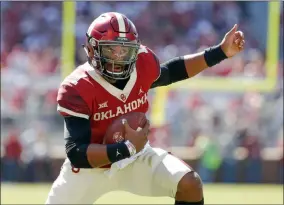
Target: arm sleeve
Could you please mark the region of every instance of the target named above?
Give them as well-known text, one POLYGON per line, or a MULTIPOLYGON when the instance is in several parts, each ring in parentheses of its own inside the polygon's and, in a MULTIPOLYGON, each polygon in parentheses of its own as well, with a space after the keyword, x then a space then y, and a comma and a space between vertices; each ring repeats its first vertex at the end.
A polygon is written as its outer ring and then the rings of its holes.
POLYGON ((73 86, 69 85, 61 85, 58 91, 57 100, 58 104, 57 109, 59 113, 63 116, 72 116, 81 118, 90 119, 89 118, 91 114, 90 110, 87 104, 78 92, 73 86))
POLYGON ((73 166, 77 168, 92 168, 88 161, 87 156, 87 149, 90 143, 91 133, 90 121, 88 119, 80 118, 81 117, 66 116, 65 118, 64 116, 65 126, 64 132, 65 144, 65 150, 68 158, 73 166))
POLYGON ((183 57, 178 57, 164 63, 160 65, 160 75, 158 79, 152 84, 151 88, 159 87, 162 86, 166 86, 176 82, 181 81, 188 78, 188 76, 185 65, 183 57))

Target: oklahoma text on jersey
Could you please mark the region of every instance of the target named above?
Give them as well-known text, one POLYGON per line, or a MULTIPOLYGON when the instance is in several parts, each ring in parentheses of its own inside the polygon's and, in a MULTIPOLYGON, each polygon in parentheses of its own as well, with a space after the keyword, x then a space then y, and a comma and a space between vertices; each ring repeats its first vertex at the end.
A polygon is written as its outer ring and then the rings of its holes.
POLYGON ((125 114, 129 112, 137 110, 139 107, 147 102, 147 94, 145 93, 142 97, 138 99, 133 101, 126 104, 123 105, 125 106, 120 106, 116 107, 116 110, 110 110, 103 112, 95 113, 93 119, 96 121, 98 121, 112 118, 117 117, 121 115, 125 114))

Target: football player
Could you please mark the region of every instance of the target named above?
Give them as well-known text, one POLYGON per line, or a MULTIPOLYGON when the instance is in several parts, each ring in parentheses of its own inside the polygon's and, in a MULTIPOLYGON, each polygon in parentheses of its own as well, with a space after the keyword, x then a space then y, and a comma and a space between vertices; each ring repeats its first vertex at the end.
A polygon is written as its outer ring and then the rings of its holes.
POLYGON ((132 129, 124 119, 123 123, 126 131, 126 142, 107 145, 103 144, 104 134, 109 125, 118 117, 126 113, 135 111, 146 113, 148 109, 147 92, 152 88, 163 86, 193 77, 208 67, 214 66, 227 58, 231 57, 243 50, 245 41, 243 33, 237 30, 237 24, 227 33, 220 44, 209 48, 202 52, 191 55, 182 56, 174 58, 165 63, 161 64, 152 50, 140 43, 137 31, 134 25, 125 15, 115 12, 103 13, 92 22, 86 34, 86 42, 84 48, 88 57, 88 61, 73 71, 62 83, 58 92, 58 111, 63 116, 65 123, 64 135, 66 142, 66 151, 67 157, 58 176, 49 193, 46 204, 91 204, 104 194, 116 190, 126 191, 143 196, 166 196, 175 198, 175 204, 204 205, 204 199, 201 180, 199 176, 194 170, 181 160, 162 149, 145 146, 147 142, 147 134, 150 126, 149 121, 142 130, 138 131, 132 129), (142 150, 144 152, 133 162, 110 177, 104 173, 109 169, 111 164, 134 156, 142 150))

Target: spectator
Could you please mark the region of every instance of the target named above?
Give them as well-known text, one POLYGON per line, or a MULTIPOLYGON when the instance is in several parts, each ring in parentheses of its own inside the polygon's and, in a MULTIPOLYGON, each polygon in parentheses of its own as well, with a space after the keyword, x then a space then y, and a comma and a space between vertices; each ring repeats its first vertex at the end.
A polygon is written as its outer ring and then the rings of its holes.
POLYGON ((16 130, 12 130, 6 139, 4 143, 4 145, 5 153, 2 161, 3 165, 3 169, 2 178, 4 181, 8 181, 13 182, 20 181, 21 179, 22 161, 21 163, 22 146, 19 140, 18 134, 16 130))

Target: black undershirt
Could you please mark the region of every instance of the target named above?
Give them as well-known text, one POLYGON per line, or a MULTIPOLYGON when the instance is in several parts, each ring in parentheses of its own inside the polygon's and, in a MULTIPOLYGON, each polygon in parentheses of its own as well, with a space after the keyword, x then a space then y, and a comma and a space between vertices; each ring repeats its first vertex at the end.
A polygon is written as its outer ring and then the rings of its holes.
POLYGON ((114 83, 111 85, 113 85, 117 88, 121 90, 123 90, 130 78, 129 76, 129 78, 122 80, 118 80, 114 83))

